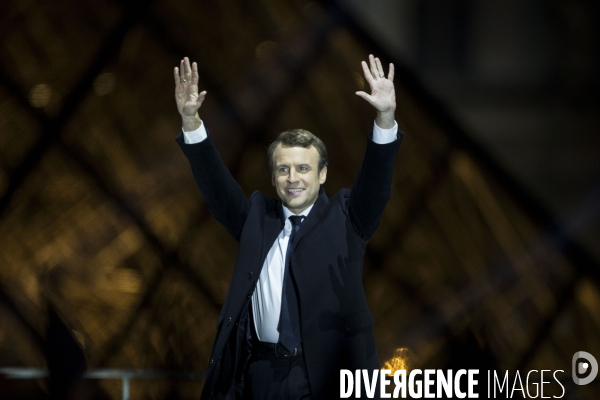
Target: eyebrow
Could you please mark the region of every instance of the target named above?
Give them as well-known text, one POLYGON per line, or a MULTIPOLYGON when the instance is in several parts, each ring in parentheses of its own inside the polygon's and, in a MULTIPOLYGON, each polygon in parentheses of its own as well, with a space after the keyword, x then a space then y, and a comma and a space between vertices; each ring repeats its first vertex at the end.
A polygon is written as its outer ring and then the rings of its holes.
MULTIPOLYGON (((278 164, 277 163, 276 168, 285 167, 289 167, 289 164, 285 163, 281 163, 283 164, 278 164)), ((305 164, 300 164, 296 166, 298 167, 305 167, 312 168, 310 164, 304 163, 305 164)))

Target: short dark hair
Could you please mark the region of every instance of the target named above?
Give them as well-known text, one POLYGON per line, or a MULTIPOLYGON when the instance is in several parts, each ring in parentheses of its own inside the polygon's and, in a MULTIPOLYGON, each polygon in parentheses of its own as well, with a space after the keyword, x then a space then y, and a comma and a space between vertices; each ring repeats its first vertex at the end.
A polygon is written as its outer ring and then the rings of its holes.
POLYGON ((269 169, 273 174, 273 155, 276 148, 280 143, 284 147, 299 147, 308 148, 313 145, 317 150, 319 154, 318 172, 320 172, 324 167, 328 165, 328 159, 326 147, 322 141, 317 136, 306 130, 300 129, 291 129, 280 133, 276 140, 270 144, 267 151, 269 169))

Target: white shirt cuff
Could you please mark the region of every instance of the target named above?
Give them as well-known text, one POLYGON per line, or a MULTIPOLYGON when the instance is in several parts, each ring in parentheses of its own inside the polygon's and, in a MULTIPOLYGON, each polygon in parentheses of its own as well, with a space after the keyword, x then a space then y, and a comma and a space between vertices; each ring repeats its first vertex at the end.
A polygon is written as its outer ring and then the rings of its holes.
POLYGON ((207 133, 203 122, 202 122, 200 127, 194 131, 188 132, 183 131, 184 139, 184 143, 189 144, 193 144, 198 143, 206 139, 207 137, 207 133))
POLYGON ((394 121, 394 127, 389 129, 385 129, 381 128, 374 122, 373 135, 372 140, 377 144, 387 144, 392 142, 396 140, 397 138, 398 125, 396 121, 394 121))

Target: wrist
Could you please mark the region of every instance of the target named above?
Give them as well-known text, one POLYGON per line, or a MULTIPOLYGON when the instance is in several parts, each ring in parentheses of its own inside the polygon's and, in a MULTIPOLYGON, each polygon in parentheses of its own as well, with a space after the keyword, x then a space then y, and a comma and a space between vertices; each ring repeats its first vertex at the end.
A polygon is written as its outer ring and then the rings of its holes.
POLYGON ((395 125, 395 118, 394 111, 379 112, 378 110, 375 122, 377 126, 383 129, 390 129, 394 127, 395 125))
POLYGON ((184 131, 187 132, 191 132, 197 130, 202 124, 202 122, 197 112, 194 116, 182 116, 182 126, 184 131))

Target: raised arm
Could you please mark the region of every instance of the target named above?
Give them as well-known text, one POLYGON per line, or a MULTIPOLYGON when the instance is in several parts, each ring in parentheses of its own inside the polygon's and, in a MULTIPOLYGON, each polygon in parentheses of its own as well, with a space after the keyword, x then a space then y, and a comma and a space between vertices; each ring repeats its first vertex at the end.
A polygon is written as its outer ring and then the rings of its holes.
MULTIPOLYGON (((377 228, 385 207, 391 195, 391 191, 395 159, 403 134, 398 131, 396 137, 389 138, 375 137, 377 132, 372 132, 372 136, 368 141, 364 160, 355 180, 350 196, 349 205, 349 216, 354 228, 362 238, 367 239, 371 237, 377 228)), ((390 64, 388 75, 386 79, 380 60, 370 55, 369 60, 369 66, 365 61, 361 63, 365 78, 369 85, 371 90, 370 94, 360 91, 355 93, 365 100, 375 108, 377 113, 375 123, 380 129, 387 130, 396 127, 395 117, 396 101, 393 79, 394 73, 394 65, 390 64)))
POLYGON ((223 162, 204 126, 200 141, 193 143, 184 139, 185 132, 195 132, 203 125, 199 115, 199 110, 206 96, 206 91, 198 92, 199 77, 196 62, 191 64, 186 56, 181 62, 179 67, 174 67, 175 93, 175 98, 178 110, 182 118, 183 132, 177 137, 177 141, 190 162, 195 179, 214 217, 225 226, 232 236, 238 240, 249 210, 249 203, 240 187, 223 162))

